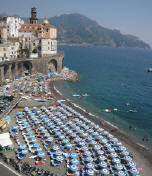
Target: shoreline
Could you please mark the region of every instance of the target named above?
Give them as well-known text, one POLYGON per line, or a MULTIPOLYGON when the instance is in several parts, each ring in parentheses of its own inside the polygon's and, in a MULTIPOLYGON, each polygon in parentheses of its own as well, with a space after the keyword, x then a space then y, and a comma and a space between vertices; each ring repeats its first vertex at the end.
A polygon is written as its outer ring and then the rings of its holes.
MULTIPOLYGON (((117 127, 109 122, 87 111, 79 105, 78 105, 74 103, 69 99, 65 97, 64 96, 59 90, 55 87, 54 82, 50 82, 49 84, 51 91, 55 97, 56 98, 65 100, 66 104, 70 105, 72 108, 89 119, 90 120, 97 124, 104 129, 108 131, 113 135, 118 138, 121 142, 123 142, 127 149, 131 150, 132 154, 133 152, 135 156, 135 160, 138 166, 139 164, 141 168, 142 162, 142 160, 145 166, 146 167, 142 167, 146 170, 152 168, 152 151, 151 149, 144 146, 145 145, 139 142, 134 142, 138 140, 134 138, 136 137, 130 136, 129 136, 122 131, 117 127), (146 169, 144 168, 147 167, 146 169)), ((150 175, 144 174, 145 175, 149 176, 150 175)))

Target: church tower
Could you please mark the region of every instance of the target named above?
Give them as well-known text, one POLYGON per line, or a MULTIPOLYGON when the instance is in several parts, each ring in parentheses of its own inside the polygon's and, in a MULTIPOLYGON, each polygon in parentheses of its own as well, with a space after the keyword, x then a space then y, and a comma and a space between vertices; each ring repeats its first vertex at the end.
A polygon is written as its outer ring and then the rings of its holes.
POLYGON ((32 8, 31 9, 31 13, 30 24, 37 24, 38 18, 37 20, 37 15, 36 8, 34 7, 32 8))

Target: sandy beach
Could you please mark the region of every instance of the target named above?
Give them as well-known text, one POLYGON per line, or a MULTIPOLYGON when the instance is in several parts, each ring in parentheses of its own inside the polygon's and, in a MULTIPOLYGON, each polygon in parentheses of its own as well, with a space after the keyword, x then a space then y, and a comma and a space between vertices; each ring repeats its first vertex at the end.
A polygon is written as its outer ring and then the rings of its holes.
POLYGON ((65 102, 75 110, 83 115, 106 130, 108 131, 120 140, 126 147, 129 152, 133 154, 135 162, 136 162, 137 166, 138 169, 139 167, 141 171, 142 169, 141 174, 144 176, 149 176, 151 175, 152 163, 152 150, 151 150, 143 145, 138 143, 135 143, 136 140, 133 137, 129 136, 128 136, 122 132, 116 127, 108 122, 105 121, 101 118, 97 117, 90 112, 86 111, 78 105, 77 105, 62 95, 62 93, 57 90, 57 89, 51 81, 50 83, 50 87, 51 91, 57 99, 63 99, 67 101, 65 102))

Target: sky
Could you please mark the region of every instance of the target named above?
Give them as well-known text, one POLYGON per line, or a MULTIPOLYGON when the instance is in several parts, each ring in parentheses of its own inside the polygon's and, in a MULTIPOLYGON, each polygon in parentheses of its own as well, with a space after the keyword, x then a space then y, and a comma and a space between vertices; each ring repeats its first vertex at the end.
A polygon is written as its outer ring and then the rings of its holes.
POLYGON ((111 29, 118 29, 124 34, 132 34, 138 37, 152 46, 152 0, 0 0, 0 13, 4 12, 10 15, 16 14, 22 17, 30 17, 30 10, 34 5, 37 9, 38 17, 48 17, 57 16, 62 14, 79 13, 84 15, 92 19, 97 21, 101 26, 107 27, 111 29))

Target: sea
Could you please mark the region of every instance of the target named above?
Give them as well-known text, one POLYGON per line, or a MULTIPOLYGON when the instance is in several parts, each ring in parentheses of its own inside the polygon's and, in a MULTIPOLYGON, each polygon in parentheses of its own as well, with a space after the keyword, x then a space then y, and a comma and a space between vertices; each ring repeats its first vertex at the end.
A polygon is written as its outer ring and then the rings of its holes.
POLYGON ((147 72, 148 68, 152 67, 152 50, 125 48, 98 47, 74 46, 59 46, 59 50, 64 50, 65 53, 64 62, 65 67, 77 71, 79 74, 79 81, 75 83, 69 82, 60 82, 56 84, 58 90, 63 93, 65 97, 71 100, 85 109, 97 116, 107 121, 116 126, 125 133, 130 136, 134 136, 140 144, 142 141, 147 147, 152 147, 152 73, 147 72), (81 98, 72 96, 74 94, 80 94, 78 95, 88 94, 88 96, 82 96, 81 98), (112 112, 105 112, 105 109, 110 109, 112 112), (146 136, 147 140, 142 140, 146 136))

